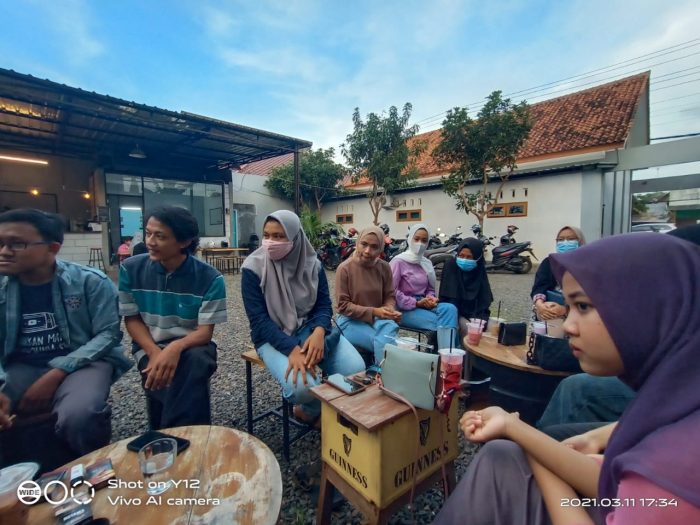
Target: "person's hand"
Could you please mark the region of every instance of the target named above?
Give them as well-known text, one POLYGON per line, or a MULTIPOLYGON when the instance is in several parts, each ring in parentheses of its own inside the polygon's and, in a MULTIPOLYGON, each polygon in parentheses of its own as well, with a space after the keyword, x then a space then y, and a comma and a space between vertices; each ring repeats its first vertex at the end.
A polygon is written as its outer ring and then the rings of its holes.
POLYGON ((400 312, 387 307, 381 307, 377 308, 373 308, 373 316, 376 318, 388 320, 392 320, 396 322, 399 322, 401 318, 401 314, 400 312))
POLYGON ((306 364, 306 355, 300 346, 296 346, 289 355, 288 358, 289 364, 285 374, 285 380, 288 379, 290 372, 293 374, 292 379, 293 385, 296 387, 298 379, 298 373, 301 373, 304 386, 308 386, 308 383, 306 375, 307 371, 316 379, 315 367, 311 366, 309 368, 306 364))
POLYGON ((25 392, 20 401, 17 408, 18 412, 25 413, 32 413, 41 412, 49 409, 52 405, 55 392, 68 374, 64 371, 59 369, 51 369, 34 382, 25 392))
POLYGON ((159 390, 170 386, 174 377, 182 350, 176 340, 158 352, 149 355, 149 363, 142 373, 147 375, 144 387, 147 390, 159 390))
POLYGON ((4 394, 0 392, 0 428, 6 429, 12 426, 12 419, 10 418, 11 402, 9 398, 4 394))
POLYGON ((469 411, 464 414, 460 420, 460 426, 464 434, 466 439, 473 442, 484 443, 494 439, 506 438, 508 425, 515 420, 519 422, 519 412, 509 413, 499 407, 492 406, 478 411, 469 411))
POLYGON ((438 302, 435 297, 426 296, 416 302, 416 306, 422 308, 426 309, 431 310, 437 306, 438 302))
POLYGON ((556 318, 561 318, 565 317, 567 312, 566 307, 557 303, 550 303, 552 306, 549 307, 549 312, 553 314, 555 319, 556 318))
POLYGON ((553 302, 538 301, 535 306, 538 318, 541 320, 551 320, 565 315, 566 311, 564 307, 553 302), (559 313, 559 309, 561 309, 561 313, 559 313))
POLYGON ((323 359, 325 342, 325 330, 321 327, 316 327, 308 338, 307 338, 302 347, 302 353, 306 354, 305 365, 307 367, 313 367, 323 359))
POLYGON ((594 455, 603 453, 606 443, 603 443, 599 440, 595 431, 591 431, 568 438, 561 443, 583 454, 594 455))

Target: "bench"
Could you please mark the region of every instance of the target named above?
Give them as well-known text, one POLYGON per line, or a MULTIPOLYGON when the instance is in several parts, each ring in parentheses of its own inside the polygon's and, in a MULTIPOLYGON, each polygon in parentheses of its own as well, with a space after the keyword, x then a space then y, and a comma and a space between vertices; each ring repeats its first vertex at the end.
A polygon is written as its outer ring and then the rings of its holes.
POLYGON ((288 463, 290 458, 290 445, 295 442, 307 434, 313 428, 290 418, 291 404, 282 395, 282 405, 276 409, 270 410, 262 414, 255 416, 253 408, 252 364, 266 369, 265 363, 260 358, 255 350, 250 350, 242 353, 242 357, 245 362, 246 370, 246 399, 247 431, 250 435, 254 435, 254 423, 271 416, 279 417, 282 421, 283 431, 283 457, 288 463), (292 436, 290 436, 290 424, 299 430, 292 436))

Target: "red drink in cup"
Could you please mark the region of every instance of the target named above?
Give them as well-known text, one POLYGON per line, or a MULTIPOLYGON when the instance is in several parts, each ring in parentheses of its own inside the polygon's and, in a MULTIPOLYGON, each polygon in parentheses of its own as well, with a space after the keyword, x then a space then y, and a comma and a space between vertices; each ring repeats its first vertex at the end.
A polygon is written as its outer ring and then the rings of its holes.
POLYGON ((440 356, 440 374, 443 380, 443 384, 458 384, 461 378, 465 351, 460 349, 441 349, 438 351, 440 356))
POLYGON ((482 325, 479 323, 469 323, 468 326, 467 340, 469 344, 478 345, 480 341, 482 334, 482 325))

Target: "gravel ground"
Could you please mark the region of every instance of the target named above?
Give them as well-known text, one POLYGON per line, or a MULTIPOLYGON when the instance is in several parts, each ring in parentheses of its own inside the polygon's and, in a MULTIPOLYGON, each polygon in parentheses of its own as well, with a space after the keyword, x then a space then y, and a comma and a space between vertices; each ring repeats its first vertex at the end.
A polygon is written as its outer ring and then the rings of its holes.
MULTIPOLYGON (((227 323, 216 328, 215 337, 219 344, 218 369, 212 379, 211 387, 213 424, 245 430, 245 368, 240 353, 253 348, 249 335, 249 326, 242 303, 240 288, 240 275, 226 275, 229 319, 227 323)), ((284 488, 280 523, 299 524, 314 523, 315 503, 308 493, 301 491, 293 481, 293 469, 318 459, 320 454, 320 433, 312 432, 291 446, 291 461, 287 464, 281 457, 282 434, 281 423, 277 418, 268 418, 256 424, 255 435, 266 443, 276 455, 280 464, 284 488)), ((140 434, 148 429, 144 397, 137 371, 133 368, 112 387, 113 423, 113 441, 140 434)), ((495 298, 492 315, 501 300, 501 316, 512 321, 529 318, 530 306, 529 293, 534 276, 534 270, 528 275, 490 274, 490 280, 495 298)), ((280 405, 279 387, 266 370, 253 367, 254 395, 256 414, 280 405)), ((415 500, 416 524, 431 523, 443 500, 441 491, 434 488, 415 500)), ((362 524, 362 516, 348 503, 333 515, 333 524, 362 524)), ((462 452, 457 461, 457 478, 461 477, 476 448, 462 441, 462 452)), ((411 514, 405 510, 393 516, 392 524, 412 523, 411 514)), ((333 294, 334 272, 327 272, 328 280, 333 294)), ((125 344, 130 344, 129 337, 125 335, 125 344)))

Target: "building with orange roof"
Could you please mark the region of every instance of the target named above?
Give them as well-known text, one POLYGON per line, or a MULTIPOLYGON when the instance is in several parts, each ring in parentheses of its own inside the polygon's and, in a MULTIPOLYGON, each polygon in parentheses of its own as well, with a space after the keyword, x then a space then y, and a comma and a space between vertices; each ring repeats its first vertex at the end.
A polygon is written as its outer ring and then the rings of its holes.
MULTIPOLYGON (((518 155, 518 167, 499 195, 499 204, 484 221, 484 232, 492 236, 502 236, 510 223, 518 226, 517 240, 532 240, 536 255, 541 258, 554 249, 554 236, 559 227, 566 224, 580 226, 590 240, 606 235, 625 231, 629 228, 631 171, 616 171, 616 154, 622 150, 649 144, 649 72, 639 74, 532 105, 533 129, 518 155)), ((449 171, 440 168, 430 155, 440 140, 440 129, 421 134, 412 139, 425 141, 427 146, 417 161, 420 175, 413 186, 389 196, 387 206, 380 212, 379 221, 390 225, 393 237, 401 237, 414 222, 424 222, 434 229, 438 227, 449 235, 460 225, 465 234, 477 220, 475 216, 456 210, 454 200, 443 192, 441 180, 449 171)), ((346 186, 352 195, 329 202, 323 208, 322 219, 353 225, 358 228, 370 224, 372 217, 365 193, 368 183, 347 181, 346 186)), ((498 182, 489 184, 489 190, 497 191, 498 182)), ((481 188, 481 184, 475 184, 475 192, 481 188)))

